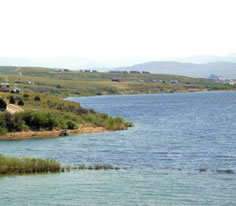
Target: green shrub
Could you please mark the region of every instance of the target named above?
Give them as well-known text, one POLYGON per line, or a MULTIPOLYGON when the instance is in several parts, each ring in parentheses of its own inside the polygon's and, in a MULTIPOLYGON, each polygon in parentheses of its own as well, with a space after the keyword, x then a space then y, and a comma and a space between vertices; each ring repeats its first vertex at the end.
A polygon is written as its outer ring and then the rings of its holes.
POLYGON ((118 92, 117 88, 109 87, 111 88, 105 88, 105 91, 109 92, 107 93, 110 94, 118 94, 118 92))
POLYGON ((5 111, 7 107, 7 103, 1 98, 0 99, 0 111, 5 111))
POLYGON ((14 96, 10 96, 9 103, 11 104, 15 104, 16 102, 14 96))
POLYGON ((29 99, 29 94, 24 94, 23 97, 25 99, 29 99))
POLYGON ((39 96, 35 96, 34 101, 40 101, 41 100, 39 96))
POLYGON ((7 129, 4 127, 0 127, 0 135, 5 135, 7 133, 7 129))
POLYGON ((24 102, 21 98, 18 102, 19 107, 20 106, 24 106, 24 102))
POLYGON ((71 130, 76 129, 78 128, 78 124, 75 122, 71 120, 69 120, 66 122, 67 128, 68 129, 73 129, 71 130))

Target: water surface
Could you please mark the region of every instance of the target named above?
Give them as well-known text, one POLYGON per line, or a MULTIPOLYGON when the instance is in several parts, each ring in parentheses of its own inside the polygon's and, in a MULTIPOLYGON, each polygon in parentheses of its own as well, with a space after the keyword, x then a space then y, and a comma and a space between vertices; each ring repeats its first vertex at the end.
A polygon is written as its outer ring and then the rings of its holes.
POLYGON ((99 134, 91 134, 58 138, 0 142, 0 153, 22 157, 26 156, 56 159, 64 164, 86 163, 90 164, 99 163, 109 163, 116 166, 129 168, 116 171, 77 171, 59 174, 0 177, 0 205, 143 205, 236 205, 236 174, 216 173, 215 169, 236 169, 236 124, 235 120, 236 114, 236 92, 223 92, 221 93, 196 93, 174 94, 145 95, 106 96, 71 98, 67 100, 80 102, 83 107, 93 108, 100 112, 104 112, 114 116, 122 116, 127 120, 133 122, 135 126, 125 131, 110 132, 99 134), (199 173, 198 168, 207 168, 207 172, 199 173))

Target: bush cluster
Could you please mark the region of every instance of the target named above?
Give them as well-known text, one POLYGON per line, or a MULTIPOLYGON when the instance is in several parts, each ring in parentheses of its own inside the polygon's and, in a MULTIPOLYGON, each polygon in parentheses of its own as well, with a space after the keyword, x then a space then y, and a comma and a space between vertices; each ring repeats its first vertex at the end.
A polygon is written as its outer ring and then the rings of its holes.
POLYGON ((1 98, 0 99, 0 111, 5 111, 7 107, 7 103, 1 98))
POLYGON ((89 123, 95 126, 100 126, 112 131, 113 130, 120 130, 125 129, 132 126, 132 123, 130 122, 126 122, 123 118, 119 117, 111 117, 106 114, 99 114, 89 113, 87 114, 82 114, 81 117, 82 117, 80 121, 82 122, 80 123, 89 123))
POLYGON ((16 102, 14 96, 10 96, 9 103, 11 104, 15 104, 16 102))
POLYGON ((125 129, 128 127, 132 126, 132 123, 126 122, 123 118, 119 117, 114 117, 116 118, 111 117, 106 114, 99 114, 92 111, 88 110, 88 113, 86 112, 79 115, 77 114, 63 114, 58 115, 58 113, 50 112, 41 113, 34 111, 26 111, 18 113, 13 114, 13 115, 6 112, 0 113, 0 135, 4 135, 8 132, 18 132, 22 131, 31 130, 38 131, 42 129, 44 130, 63 129, 70 129, 72 130, 77 129, 79 124, 88 124, 96 127, 97 126, 103 127, 109 130, 118 130, 125 129))
POLYGON ((77 122, 73 121, 74 120, 64 118, 60 116, 55 113, 40 113, 32 111, 27 111, 23 112, 17 113, 13 115, 5 112, 1 114, 0 115, 0 134, 5 134, 8 132, 14 132, 28 130, 28 129, 33 130, 39 131, 40 129, 53 130, 54 128, 67 129, 74 129, 78 128, 78 126, 77 122))

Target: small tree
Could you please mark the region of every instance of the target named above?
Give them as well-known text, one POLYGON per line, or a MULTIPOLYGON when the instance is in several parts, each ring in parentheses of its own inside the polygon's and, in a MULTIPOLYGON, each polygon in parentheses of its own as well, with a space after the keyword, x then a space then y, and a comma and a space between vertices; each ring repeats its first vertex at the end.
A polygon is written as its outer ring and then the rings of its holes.
POLYGON ((24 102, 21 98, 18 102, 19 107, 20 106, 23 106, 24 104, 24 102))
POLYGON ((40 97, 39 96, 35 96, 34 101, 40 101, 40 97))
POLYGON ((3 135, 7 133, 7 129, 4 127, 0 127, 0 135, 3 135))
POLYGON ((68 130, 69 129, 73 129, 71 130, 78 128, 78 127, 77 123, 71 120, 69 120, 66 122, 68 130))
POLYGON ((9 104, 10 103, 11 104, 15 104, 15 100, 14 96, 10 96, 9 104))
POLYGON ((1 111, 5 111, 7 107, 7 103, 1 98, 0 99, 0 109, 1 111))
POLYGON ((25 99, 29 99, 29 94, 24 94, 23 97, 25 99))

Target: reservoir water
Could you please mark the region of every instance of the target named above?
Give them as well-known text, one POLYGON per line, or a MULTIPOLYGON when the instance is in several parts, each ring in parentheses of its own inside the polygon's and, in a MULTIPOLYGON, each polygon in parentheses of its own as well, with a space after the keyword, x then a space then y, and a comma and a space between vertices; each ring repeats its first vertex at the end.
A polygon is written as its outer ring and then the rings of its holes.
POLYGON ((134 127, 124 131, 100 133, 56 138, 0 142, 0 154, 22 157, 35 157, 56 159, 62 163, 71 165, 79 163, 93 164, 98 163, 107 163, 127 169, 100 171, 75 171, 56 174, 9 176, 0 176, 0 206, 46 205, 91 206, 103 205, 116 206, 144 206, 165 205, 178 206, 189 205, 195 206, 202 205, 223 206, 236 205, 236 92, 221 92, 217 93, 195 93, 173 94, 143 95, 107 96, 68 98, 68 100, 79 102, 83 107, 93 108, 99 112, 107 113, 113 116, 121 116, 134 123, 134 127), (225 173, 215 172, 220 169, 232 169, 235 173, 225 173), (199 168, 206 168, 206 172, 199 172, 199 168))

